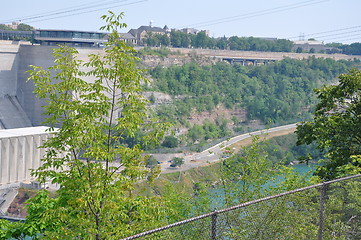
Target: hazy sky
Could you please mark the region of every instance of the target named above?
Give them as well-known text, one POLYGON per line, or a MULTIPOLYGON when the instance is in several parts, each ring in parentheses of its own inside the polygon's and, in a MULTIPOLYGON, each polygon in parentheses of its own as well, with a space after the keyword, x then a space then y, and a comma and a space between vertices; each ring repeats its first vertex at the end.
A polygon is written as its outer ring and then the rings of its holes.
POLYGON ((206 29, 210 31, 210 36, 214 37, 227 36, 238 36, 271 37, 284 38, 292 40, 298 40, 300 35, 304 35, 304 39, 313 38, 327 42, 341 42, 346 43, 361 42, 361 0, 231 0, 184 0, 180 1, 164 0, 61 0, 54 1, 44 0, 18 0, 16 1, 5 1, 1 6, 0 23, 8 23, 15 20, 20 20, 24 23, 43 29, 60 29, 98 31, 103 24, 100 16, 111 10, 117 13, 124 12, 125 16, 124 21, 129 27, 122 32, 126 32, 131 28, 137 28, 142 25, 149 25, 151 20, 154 26, 162 27, 166 25, 170 28, 176 28, 193 27, 201 30, 206 29))

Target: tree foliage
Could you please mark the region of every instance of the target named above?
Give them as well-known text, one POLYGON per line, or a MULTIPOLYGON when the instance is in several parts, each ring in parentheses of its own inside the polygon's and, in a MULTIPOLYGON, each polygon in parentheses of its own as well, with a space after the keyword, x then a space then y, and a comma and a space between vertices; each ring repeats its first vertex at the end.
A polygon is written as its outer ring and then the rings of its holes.
POLYGON ((189 130, 187 134, 188 138, 190 142, 189 141, 190 146, 196 142, 205 142, 210 140, 219 139, 229 135, 229 133, 227 125, 227 120, 225 119, 216 119, 216 122, 214 123, 208 120, 205 120, 202 125, 194 124, 189 130))
POLYGON ((189 116, 193 109, 204 111, 212 111, 217 105, 221 104, 229 108, 242 108, 247 110, 249 120, 259 119, 266 123, 287 121, 299 119, 307 116, 307 111, 315 101, 315 96, 312 89, 326 83, 332 82, 339 74, 345 73, 353 62, 339 61, 312 57, 305 60, 287 59, 265 66, 250 66, 232 65, 220 62, 213 65, 201 66, 195 63, 186 64, 182 66, 172 66, 167 68, 159 67, 149 70, 154 81, 153 90, 163 92, 176 96, 181 96, 180 100, 175 100, 174 107, 163 107, 159 110, 159 114, 164 116, 168 119, 180 119, 189 116))
POLYGON ((17 30, 20 31, 31 31, 35 29, 31 26, 27 24, 21 23, 17 26, 17 30))
POLYGON ((163 141, 161 145, 164 147, 171 148, 179 147, 178 146, 178 139, 176 137, 172 136, 166 136, 163 141))
POLYGON ((322 166, 319 167, 316 174, 325 179, 331 179, 351 173, 359 172, 361 165, 360 159, 361 151, 361 133, 360 129, 361 117, 361 74, 360 70, 353 69, 347 74, 340 75, 338 84, 315 90, 318 96, 319 102, 316 107, 313 120, 304 122, 297 128, 298 140, 298 144, 309 144, 312 142, 316 142, 319 148, 326 153, 325 159, 322 166))
POLYGON ((31 31, 35 28, 27 24, 21 23, 19 24, 18 24, 16 29, 14 29, 4 24, 0 24, 0 30, 17 31, 31 31))
MULTIPOLYGON (((220 165, 221 179, 221 184, 217 190, 212 191, 214 198, 220 201, 216 206, 229 207, 242 203, 294 189, 310 184, 313 180, 308 179, 308 176, 295 174, 291 168, 283 166, 283 159, 279 159, 278 163, 272 163, 265 149, 266 143, 256 136, 251 145, 242 148, 239 152, 234 154, 228 149, 225 154, 227 156, 220 165)), ((316 225, 310 223, 319 217, 314 214, 313 206, 306 198, 293 195, 291 198, 285 198, 279 201, 268 201, 264 203, 233 210, 226 214, 223 218, 229 228, 221 234, 232 239, 273 239, 278 235, 288 239, 308 239, 312 236, 314 236, 317 229, 316 225)))
POLYGON ((352 55, 361 55, 361 43, 359 42, 355 42, 357 43, 353 43, 349 45, 346 45, 348 44, 340 46, 339 48, 341 48, 343 53, 345 54, 352 55))
POLYGON ((160 207, 161 203, 156 196, 149 198, 133 195, 132 192, 136 183, 159 172, 159 168, 145 169, 145 157, 142 153, 141 147, 137 144, 131 147, 119 143, 124 136, 134 136, 138 130, 148 129, 142 139, 147 145, 161 140, 168 124, 155 123, 148 117, 146 105, 148 101, 141 94, 141 85, 145 80, 136 64, 135 51, 120 40, 118 29, 126 25, 119 22, 122 16, 110 12, 102 17, 108 24, 101 29, 111 32, 103 54, 90 54, 88 63, 77 59, 78 50, 65 46, 54 49, 55 65, 46 70, 35 66, 29 73, 36 86, 35 92, 38 97, 46 99, 48 104, 44 107, 47 117, 46 124, 52 126, 49 131, 54 132, 54 136, 45 142, 42 147, 46 149, 46 154, 42 160, 43 165, 34 171, 34 175, 42 182, 48 180, 60 186, 55 198, 50 198, 44 191, 29 202, 29 216, 22 227, 26 229, 30 227, 35 230, 26 232, 29 236, 40 237, 47 239, 117 239, 159 224, 165 218, 160 207), (92 77, 94 82, 89 83, 82 77, 92 77), (53 126, 60 126, 59 130, 55 130, 53 126), (56 73, 52 77, 51 72, 56 73))
POLYGON ((184 162, 184 159, 179 157, 175 157, 171 160, 172 162, 170 166, 173 167, 177 167, 181 166, 184 162))
MULTIPOLYGON (((241 202, 245 202, 278 193, 278 192, 294 188, 297 186, 283 185, 283 184, 279 177, 285 174, 291 174, 290 168, 284 166, 283 158, 278 159, 278 162, 272 162, 266 150, 267 142, 255 135, 251 144, 242 148, 237 154, 227 149, 224 156, 226 156, 220 165, 221 179, 222 182, 221 187, 225 192, 224 196, 225 206, 229 207, 241 202)), ((306 179, 302 180, 302 176, 296 176, 300 178, 293 183, 298 184, 305 184, 306 179)), ((284 180, 287 181, 291 176, 287 175, 284 180)))
POLYGON ((278 163, 281 158, 284 162, 284 164, 290 164, 291 162, 295 162, 299 161, 306 164, 310 163, 310 160, 316 161, 322 159, 323 156, 320 151, 316 147, 315 143, 308 145, 296 145, 297 139, 297 134, 287 134, 289 135, 274 137, 268 140, 264 147, 264 149, 267 153, 269 160, 274 163, 278 163))
POLYGON ((157 166, 158 164, 158 163, 157 159, 153 156, 152 155, 150 156, 146 159, 146 164, 144 165, 148 168, 153 168, 157 166))
POLYGON ((196 34, 190 34, 175 30, 172 30, 169 36, 165 35, 148 33, 144 41, 147 45, 151 47, 156 46, 167 46, 187 48, 193 47, 194 48, 198 48, 221 49, 253 51, 283 52, 291 52, 293 44, 292 41, 284 39, 266 39, 250 37, 241 37, 233 36, 229 38, 224 37, 220 38, 214 38, 207 36, 205 32, 201 31, 196 34))

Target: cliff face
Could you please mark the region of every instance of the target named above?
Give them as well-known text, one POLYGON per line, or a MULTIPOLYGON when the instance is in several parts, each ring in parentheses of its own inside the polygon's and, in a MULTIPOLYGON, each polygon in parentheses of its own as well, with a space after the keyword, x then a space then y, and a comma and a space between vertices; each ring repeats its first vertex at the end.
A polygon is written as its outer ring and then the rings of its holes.
POLYGON ((200 65, 205 65, 214 63, 219 60, 206 56, 197 55, 194 53, 187 53, 189 54, 169 55, 165 57, 152 55, 146 55, 141 57, 142 61, 141 65, 142 64, 144 68, 153 68, 157 66, 161 66, 168 67, 174 65, 180 66, 191 62, 196 62, 200 65))

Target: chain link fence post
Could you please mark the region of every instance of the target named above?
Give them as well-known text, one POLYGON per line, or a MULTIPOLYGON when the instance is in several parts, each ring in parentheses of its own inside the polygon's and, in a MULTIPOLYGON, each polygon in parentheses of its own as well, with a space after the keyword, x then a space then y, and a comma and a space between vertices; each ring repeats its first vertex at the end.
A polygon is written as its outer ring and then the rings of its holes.
POLYGON ((212 221, 211 232, 212 240, 216 240, 217 238, 217 221, 218 211, 214 211, 211 217, 212 217, 212 221))
POLYGON ((318 235, 318 240, 323 240, 324 222, 324 208, 326 193, 326 184, 323 184, 320 189, 320 201, 319 218, 318 235))

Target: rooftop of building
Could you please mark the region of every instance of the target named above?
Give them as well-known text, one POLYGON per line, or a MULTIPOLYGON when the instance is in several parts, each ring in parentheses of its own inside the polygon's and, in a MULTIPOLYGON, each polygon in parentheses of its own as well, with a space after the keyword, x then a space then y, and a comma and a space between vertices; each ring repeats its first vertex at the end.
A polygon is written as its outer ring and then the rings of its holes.
POLYGON ((313 40, 297 40, 299 41, 294 41, 294 44, 305 45, 303 44, 316 45, 321 45, 325 44, 321 41, 313 40))
POLYGON ((37 126, 35 127, 18 128, 10 129, 0 129, 0 139, 2 138, 17 137, 33 135, 39 135, 47 133, 49 133, 48 129, 50 128, 46 126, 37 126))

